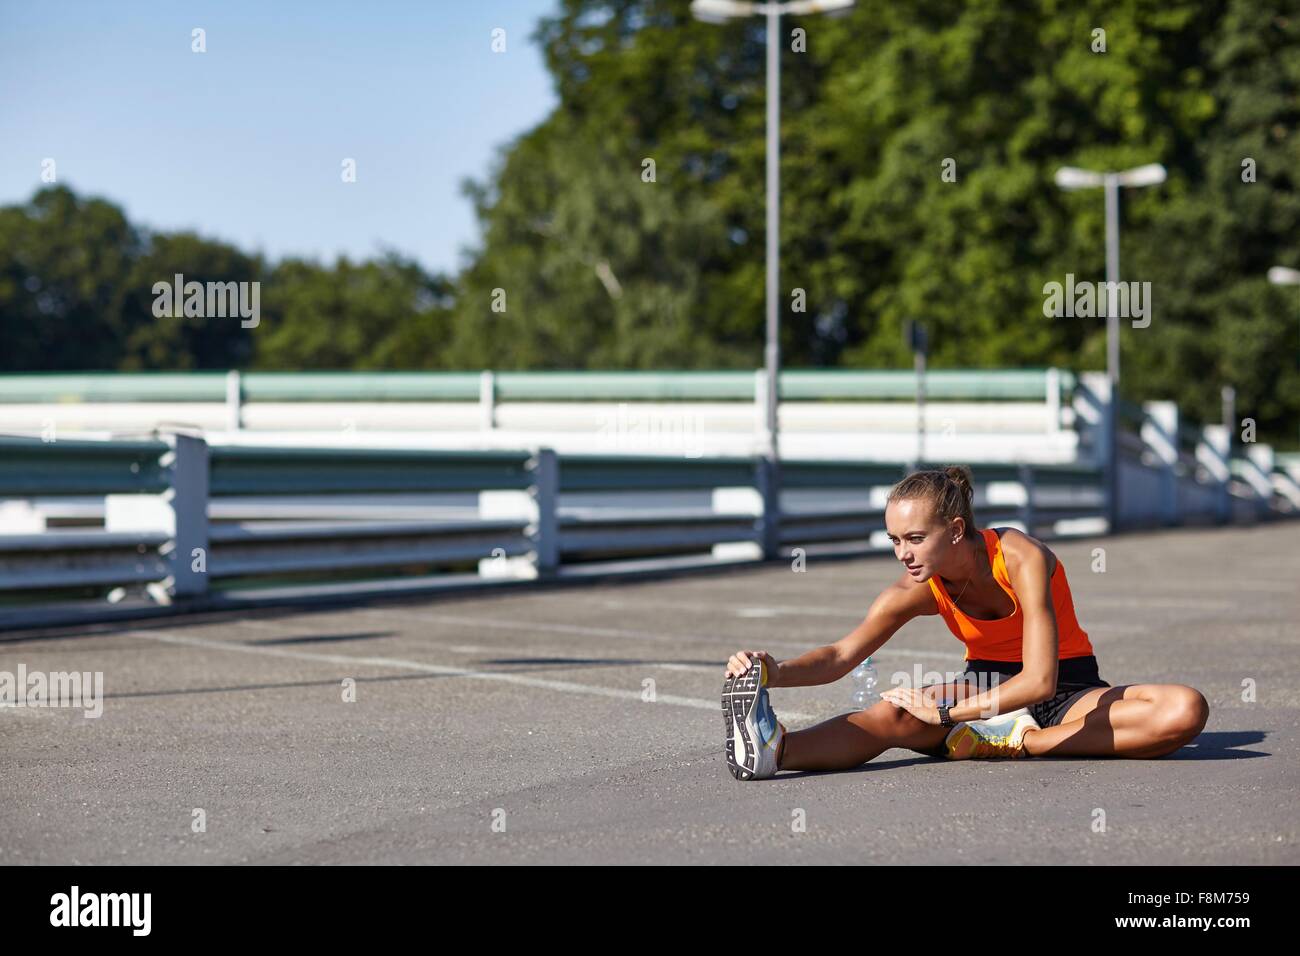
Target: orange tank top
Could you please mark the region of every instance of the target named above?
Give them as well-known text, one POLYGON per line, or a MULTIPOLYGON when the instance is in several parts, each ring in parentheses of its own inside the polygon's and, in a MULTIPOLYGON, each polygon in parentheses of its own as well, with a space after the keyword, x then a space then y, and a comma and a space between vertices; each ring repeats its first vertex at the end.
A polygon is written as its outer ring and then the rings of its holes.
MULTIPOLYGON (((995 620, 976 619, 968 616, 956 606, 936 574, 928 581, 941 615, 954 635, 966 645, 966 660, 989 660, 1022 663, 1024 615, 1021 605, 1013 589, 1005 563, 1000 537, 994 528, 981 529, 995 580, 1012 598, 1015 608, 1010 616, 995 620)), ((1077 621, 1072 597, 1063 564, 1058 558, 1051 580, 1051 595, 1058 631, 1058 660, 1093 655, 1094 651, 1086 633, 1077 621)))

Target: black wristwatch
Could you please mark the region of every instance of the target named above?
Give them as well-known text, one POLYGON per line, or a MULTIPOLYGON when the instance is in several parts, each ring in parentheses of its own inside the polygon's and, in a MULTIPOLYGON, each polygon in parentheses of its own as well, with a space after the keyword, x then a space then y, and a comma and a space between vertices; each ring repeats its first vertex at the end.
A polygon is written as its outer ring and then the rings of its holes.
POLYGON ((949 715, 949 705, 942 704, 937 707, 940 717, 940 722, 942 726, 949 727, 955 726, 955 723, 949 715))

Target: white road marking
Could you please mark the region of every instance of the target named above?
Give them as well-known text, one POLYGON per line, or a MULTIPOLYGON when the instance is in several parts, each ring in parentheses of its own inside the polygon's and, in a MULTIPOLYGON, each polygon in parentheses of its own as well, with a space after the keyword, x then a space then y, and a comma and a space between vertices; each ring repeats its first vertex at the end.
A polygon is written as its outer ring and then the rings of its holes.
POLYGON ((441 613, 411 613, 393 609, 376 610, 354 609, 350 613, 366 616, 376 616, 427 624, 445 623, 468 626, 515 630, 526 632, 546 631, 586 636, 617 637, 638 640, 699 640, 703 639, 690 635, 674 636, 634 630, 529 621, 514 621, 491 618, 453 615, 441 613))
MULTIPOLYGON (((766 604, 761 607, 730 607, 721 602, 709 603, 688 603, 673 599, 660 603, 606 599, 602 604, 611 609, 635 607, 682 609, 722 612, 731 611, 741 617, 767 617, 779 615, 800 616, 865 617, 869 604, 860 608, 812 607, 797 605, 766 604)), ((1078 592, 1073 592, 1076 612, 1095 608, 1136 609, 1146 608, 1159 609, 1224 610, 1241 607, 1243 602, 1224 599, 1197 597, 1134 595, 1091 595, 1080 599, 1078 592)))
POLYGON ((1138 609, 1227 610, 1243 607, 1243 602, 1237 601, 1193 598, 1141 596, 1125 597, 1098 595, 1086 597, 1081 602, 1076 595, 1075 605, 1076 611, 1095 608, 1138 609))
MULTIPOLYGON (((438 614, 414 614, 398 612, 357 610, 357 614, 376 614, 428 624, 445 623, 523 631, 548 631, 586 636, 608 636, 660 642, 672 641, 717 640, 717 636, 705 638, 694 635, 668 635, 620 629, 590 627, 578 625, 517 621, 438 614)), ((963 650, 956 648, 950 652, 914 650, 900 647, 880 649, 874 657, 882 654, 953 661, 960 658, 963 650)), ((821 645, 811 642, 796 642, 761 639, 756 642, 772 647, 799 648, 805 651, 821 645)))
MULTIPOLYGON (((549 659, 560 659, 572 652, 568 649, 550 648, 539 648, 535 645, 529 644, 530 654, 525 654, 514 648, 499 646, 494 647, 470 644, 448 644, 428 641, 422 638, 420 647, 431 647, 456 653, 498 655, 507 654, 516 655, 521 662, 530 658, 549 659)), ((230 622, 238 626, 273 632, 286 636, 310 626, 299 623, 278 624, 271 622, 248 620, 230 622)), ((653 661, 637 661, 635 666, 645 666, 671 670, 690 671, 713 668, 719 665, 712 662, 676 663, 653 661)), ((621 664, 625 662, 607 662, 621 664)))
MULTIPOLYGON (((14 704, 0 705, 0 712, 11 712, 17 715, 38 717, 43 712, 54 708, 39 706, 27 706, 19 707, 14 704)), ((56 708, 59 709, 69 709, 67 708, 56 708)))
POLYGON ((637 601, 606 599, 601 603, 606 607, 612 609, 633 608, 674 609, 722 612, 731 611, 740 617, 769 617, 781 615, 843 617, 860 619, 865 616, 865 608, 838 608, 821 606, 813 607, 798 605, 765 605, 761 607, 731 607, 718 603, 686 603, 673 599, 662 602, 637 601))
MULTIPOLYGON (((124 631, 123 635, 179 645, 348 666, 406 670, 464 678, 495 681, 536 688, 642 702, 641 690, 628 690, 512 674, 452 667, 402 659, 299 651, 255 645, 245 645, 153 631, 124 631)), ((656 702, 713 711, 720 710, 720 702, 667 694, 656 694, 656 702)), ((785 712, 790 720, 811 720, 813 715, 791 712, 785 712)))

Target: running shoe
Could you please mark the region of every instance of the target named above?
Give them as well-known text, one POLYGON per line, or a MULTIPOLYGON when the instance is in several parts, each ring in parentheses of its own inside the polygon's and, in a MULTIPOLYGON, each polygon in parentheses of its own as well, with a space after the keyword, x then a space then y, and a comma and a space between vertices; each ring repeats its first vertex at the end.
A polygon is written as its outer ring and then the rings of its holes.
POLYGON ((728 678, 724 683, 721 702, 726 730, 726 762, 731 773, 738 781, 772 777, 777 771, 777 756, 786 731, 772 710, 766 685, 769 677, 767 664, 760 657, 744 674, 728 678))
POLYGON ((994 758, 1020 758, 1027 755, 1023 743, 1023 736, 1028 729, 1041 728, 1026 706, 1016 710, 985 719, 959 723, 946 737, 946 747, 949 759, 994 758))

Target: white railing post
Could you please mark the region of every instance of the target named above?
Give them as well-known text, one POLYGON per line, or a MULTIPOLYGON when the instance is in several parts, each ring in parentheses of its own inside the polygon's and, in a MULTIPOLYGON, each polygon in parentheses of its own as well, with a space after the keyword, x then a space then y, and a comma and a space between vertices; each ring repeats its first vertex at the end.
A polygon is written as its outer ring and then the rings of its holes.
POLYGON ((530 492, 535 503, 535 518, 527 530, 534 543, 535 565, 538 576, 554 574, 558 569, 561 560, 558 515, 559 487, 559 468, 558 457, 554 449, 544 448, 538 450, 529 463, 529 469, 533 477, 533 482, 530 492))
POLYGON ((781 519, 779 462, 767 456, 757 456, 755 460, 755 485, 762 504, 762 513, 760 519, 760 544, 764 560, 774 560, 780 556, 780 527, 781 519))
POLYGON ((1165 500, 1161 504, 1161 519, 1165 525, 1178 525, 1182 518, 1179 508, 1177 465, 1178 459, 1179 409, 1174 401, 1147 401, 1142 404, 1147 420, 1141 425, 1140 436, 1144 443, 1158 458, 1163 466, 1162 479, 1165 500))
POLYGON ((163 532, 170 538, 158 551, 168 564, 169 573, 165 580, 147 585, 148 593, 160 604, 172 604, 174 599, 201 596, 208 591, 209 535, 208 509, 209 501, 209 448, 202 437, 171 433, 160 437, 172 447, 160 457, 160 464, 167 470, 169 487, 160 494, 126 494, 105 496, 105 530, 109 532, 163 532))
POLYGON ((242 376, 238 370, 229 370, 226 377, 226 406, 227 430, 233 433, 242 431, 242 405, 243 401, 242 388, 242 376))
POLYGON ((745 486, 733 487, 729 486, 713 488, 711 496, 711 510, 713 514, 753 516, 759 540, 750 540, 715 543, 710 550, 713 558, 732 560, 757 560, 764 557, 761 536, 763 517, 766 503, 761 490, 758 469, 763 468, 766 459, 756 459, 753 483, 745 486))
POLYGON ((168 591, 172 596, 193 596, 205 593, 208 588, 209 533, 208 516, 209 492, 209 447, 202 437, 173 434, 166 437, 173 450, 164 454, 161 463, 170 469, 171 487, 162 495, 171 505, 175 519, 173 539, 162 552, 172 566, 168 591))
POLYGON ((46 515, 29 501, 21 500, 0 501, 0 534, 37 534, 46 532, 48 524, 46 515))
POLYGON ((1256 509, 1259 516, 1265 516, 1270 512, 1274 489, 1271 476, 1275 462, 1274 452, 1271 445, 1251 442, 1243 442, 1242 447, 1248 464, 1245 474, 1246 479, 1257 495, 1256 509))
POLYGON ((1018 466, 1019 481, 1022 487, 1024 498, 1022 506, 1022 518, 1025 534, 1033 536, 1036 519, 1034 506, 1035 490, 1034 478, 1032 465, 1028 463, 1023 463, 1018 466))
POLYGON ((1201 428, 1202 439, 1197 443, 1195 454, 1196 460, 1219 486, 1218 490, 1216 511, 1218 523, 1227 523, 1233 519, 1230 494, 1229 439, 1228 428, 1223 425, 1206 425, 1201 428))
POLYGON ((1059 434, 1061 421, 1060 382, 1060 370, 1055 367, 1048 367, 1046 376, 1047 435, 1054 437, 1059 434))
POLYGON ((531 579, 553 572, 558 566, 560 557, 558 526, 558 458, 554 449, 542 448, 535 451, 527 461, 526 468, 531 480, 527 487, 519 489, 491 489, 478 491, 478 516, 482 521, 507 519, 525 522, 525 533, 532 545, 530 554, 510 557, 500 554, 479 559, 479 576, 486 578, 531 579))
POLYGON ((1300 485, 1291 469, 1283 467, 1275 467, 1268 475, 1275 492, 1288 502, 1290 506, 1282 505, 1282 511, 1292 513, 1300 511, 1300 485))
POLYGON ((485 370, 480 373, 479 386, 480 424, 483 431, 492 431, 495 427, 495 407, 496 403, 495 374, 490 370, 485 370))
POLYGON ((1087 423, 1095 464, 1102 469, 1107 533, 1112 534, 1118 531, 1120 515, 1120 458, 1118 444, 1118 410, 1109 376, 1104 372, 1084 372, 1079 375, 1079 384, 1083 387, 1076 389, 1075 405, 1077 414, 1087 423), (1113 435, 1117 440, 1112 444, 1110 439, 1113 435))

